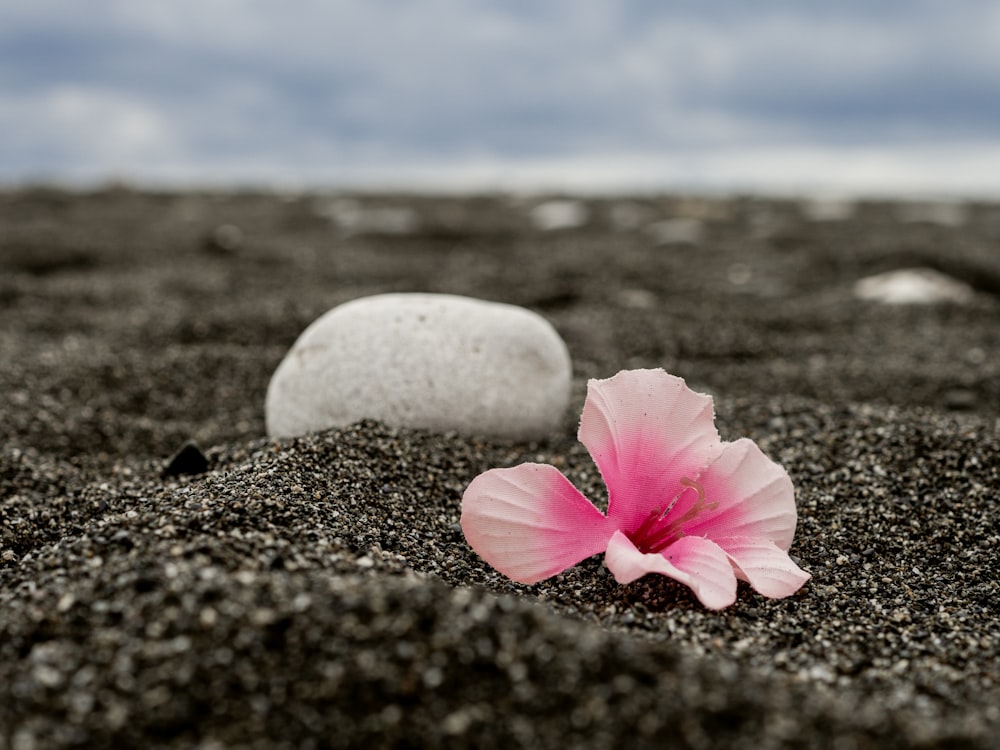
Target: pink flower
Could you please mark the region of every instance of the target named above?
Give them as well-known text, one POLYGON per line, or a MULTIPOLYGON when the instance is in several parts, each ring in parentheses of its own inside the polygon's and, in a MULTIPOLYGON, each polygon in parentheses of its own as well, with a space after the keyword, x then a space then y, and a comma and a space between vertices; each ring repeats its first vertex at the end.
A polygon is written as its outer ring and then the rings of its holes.
POLYGON ((578 434, 597 465, 609 491, 608 513, 602 513, 552 465, 528 463, 511 468, 489 470, 474 479, 463 495, 461 524, 469 544, 483 559, 516 582, 533 583, 552 576, 599 552, 605 552, 605 563, 619 583, 627 584, 649 573, 660 573, 688 585, 705 607, 718 610, 735 602, 738 578, 766 597, 789 597, 810 578, 787 555, 797 522, 792 482, 783 468, 766 457, 751 439, 722 442, 715 427, 712 398, 689 389, 683 380, 659 369, 623 371, 607 380, 590 380, 578 434))

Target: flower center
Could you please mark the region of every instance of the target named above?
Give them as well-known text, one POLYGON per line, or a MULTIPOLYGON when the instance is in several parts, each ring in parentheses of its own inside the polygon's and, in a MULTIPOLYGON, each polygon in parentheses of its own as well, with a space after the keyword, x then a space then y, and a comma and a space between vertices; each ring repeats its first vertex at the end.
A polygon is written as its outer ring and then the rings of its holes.
POLYGON ((633 544, 643 553, 651 553, 660 552, 685 535, 682 526, 697 517, 703 510, 709 510, 717 507, 718 503, 705 503, 705 491, 700 483, 683 476, 680 481, 684 488, 665 507, 652 511, 639 527, 628 535, 633 544), (697 492, 697 498, 687 509, 677 513, 673 512, 681 499, 689 491, 697 492))

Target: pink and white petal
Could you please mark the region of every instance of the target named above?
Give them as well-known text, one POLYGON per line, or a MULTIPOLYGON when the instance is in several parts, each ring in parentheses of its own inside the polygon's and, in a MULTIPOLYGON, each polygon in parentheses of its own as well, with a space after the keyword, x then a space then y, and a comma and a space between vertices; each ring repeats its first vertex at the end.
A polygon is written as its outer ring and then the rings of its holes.
POLYGON ((461 505, 461 526, 469 544, 480 556, 500 572, 521 583, 533 583, 552 576, 605 549, 612 530, 605 516, 591 503, 552 465, 527 463, 512 468, 492 469, 476 477, 465 491, 461 505))
POLYGON ((758 593, 771 598, 782 598, 795 594, 811 576, 799 568, 791 559, 788 554, 769 541, 736 537, 715 540, 729 556, 736 570, 736 574, 739 578, 748 582, 758 593))
POLYGON ((706 508, 682 528, 687 535, 705 536, 715 540, 728 537, 741 537, 772 541, 779 549, 787 551, 791 545, 797 521, 793 484, 785 470, 767 457, 753 441, 745 438, 724 445, 721 453, 702 473, 697 480, 704 492, 706 508))
POLYGON ((674 579, 690 587, 703 605, 710 609, 721 609, 732 604, 736 598, 737 579, 728 556, 720 547, 710 540, 699 537, 683 537, 664 551, 657 553, 643 553, 619 530, 612 535, 607 547, 605 562, 617 581, 622 584, 630 583, 648 573, 658 573, 674 579))
POLYGON ((665 508, 683 488, 679 481, 684 477, 693 478, 713 460, 722 446, 715 426, 712 397, 689 390, 683 379, 656 369, 621 371, 610 379, 590 380, 578 435, 598 466, 609 492, 608 515, 619 528, 632 532, 655 510, 665 508))

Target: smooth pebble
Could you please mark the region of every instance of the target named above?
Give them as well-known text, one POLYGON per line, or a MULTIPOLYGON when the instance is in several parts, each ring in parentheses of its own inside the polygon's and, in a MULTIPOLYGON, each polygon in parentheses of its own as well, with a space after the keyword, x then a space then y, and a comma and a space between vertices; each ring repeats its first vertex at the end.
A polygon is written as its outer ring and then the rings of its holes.
POLYGON ((586 205, 578 201, 557 199, 543 202, 534 207, 531 211, 531 219, 536 228, 545 231, 563 230, 576 228, 585 225, 589 218, 589 212, 586 205))
POLYGON ((930 268, 907 268, 887 272, 863 278, 856 282, 854 288, 855 296, 860 299, 888 304, 912 305, 917 304, 934 304, 946 302, 961 304, 969 302, 974 297, 974 290, 964 283, 930 268))
POLYGON ((334 308, 312 323, 299 337, 271 377, 266 399, 266 428, 271 437, 297 436, 370 418, 392 425, 523 440, 542 438, 560 426, 568 406, 572 364, 564 341, 546 320, 525 308, 450 295, 422 294, 386 294, 357 299, 334 308))

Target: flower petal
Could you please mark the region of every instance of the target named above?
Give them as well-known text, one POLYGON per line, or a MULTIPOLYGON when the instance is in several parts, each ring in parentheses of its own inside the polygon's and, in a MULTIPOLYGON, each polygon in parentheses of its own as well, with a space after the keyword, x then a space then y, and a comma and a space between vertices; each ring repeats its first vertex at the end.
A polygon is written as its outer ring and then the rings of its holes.
POLYGON ((623 584, 629 583, 648 573, 659 573, 672 578, 690 587, 704 606, 711 609, 721 609, 732 604, 736 598, 737 579, 727 554, 712 541, 701 537, 683 537, 661 553, 641 553, 622 531, 615 531, 608 544, 605 561, 617 581, 623 584))
MULTIPOLYGON (((716 540, 728 537, 740 537, 773 542, 780 550, 788 551, 793 538, 797 520, 793 485, 786 471, 779 465, 767 458, 753 441, 745 438, 724 445, 721 453, 698 478, 708 506, 682 528, 686 534, 704 536, 716 540)), ((678 507, 673 512, 681 512, 678 507)))
POLYGON ((748 581, 752 587, 762 595, 773 598, 784 598, 798 591, 811 576, 793 562, 786 552, 778 548, 773 542, 734 537, 716 540, 729 556, 736 569, 736 574, 740 579, 748 581))
POLYGON ((527 463, 512 468, 492 469, 476 477, 465 491, 462 501, 461 525, 470 546, 485 560, 500 572, 521 583, 534 583, 554 575, 605 549, 612 530, 605 516, 591 503, 552 465, 527 463))
POLYGON ((712 397, 689 390, 683 379, 657 369, 622 371, 610 379, 590 380, 578 435, 598 466, 609 491, 608 515, 618 528, 633 532, 654 510, 666 508, 683 488, 680 479, 693 478, 716 456, 721 444, 714 423, 712 397))

